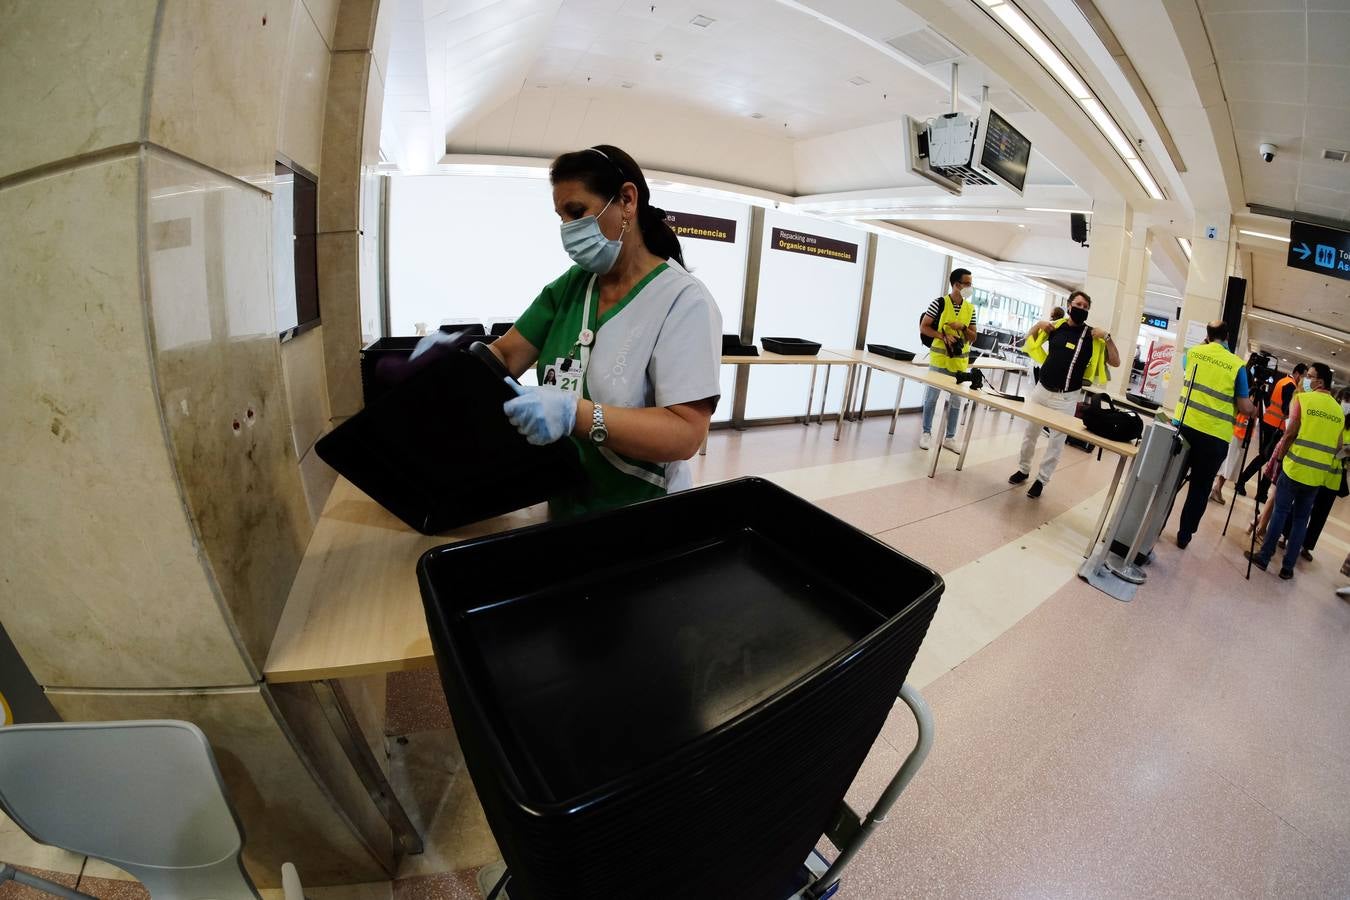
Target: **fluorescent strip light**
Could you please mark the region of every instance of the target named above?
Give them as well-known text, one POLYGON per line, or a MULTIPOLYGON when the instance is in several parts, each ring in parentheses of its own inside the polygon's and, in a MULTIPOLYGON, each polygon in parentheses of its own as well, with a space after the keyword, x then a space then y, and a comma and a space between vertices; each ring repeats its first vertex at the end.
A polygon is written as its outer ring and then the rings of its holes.
POLYGON ((1177 238, 1177 240, 1188 260, 1190 260, 1192 256, 1192 246, 1189 240, 1185 238, 1177 238))
POLYGON ((1155 200, 1165 199, 1163 193, 1147 168, 1139 158, 1126 159, 1127 164, 1140 182, 1150 197, 1155 200))
POLYGON ((1044 37, 1037 28, 1012 5, 1005 3, 991 8, 992 13, 1002 21, 1058 80, 1073 97, 1080 100, 1093 97, 1085 84, 1057 51, 1044 37))
POLYGON ((1092 216, 1092 210, 1086 210, 1066 209, 1056 208, 1026 208, 1026 211, 1036 212, 1057 213, 1079 214, 1092 216))
POLYGON ((1239 229, 1239 233, 1245 235, 1279 241, 1285 243, 1290 243, 1290 238, 1268 233, 1239 229))
POLYGON ((1112 117, 1096 99, 1084 99, 1079 101, 1082 107, 1122 157, 1127 161, 1137 158, 1137 153, 1133 145, 1112 117))

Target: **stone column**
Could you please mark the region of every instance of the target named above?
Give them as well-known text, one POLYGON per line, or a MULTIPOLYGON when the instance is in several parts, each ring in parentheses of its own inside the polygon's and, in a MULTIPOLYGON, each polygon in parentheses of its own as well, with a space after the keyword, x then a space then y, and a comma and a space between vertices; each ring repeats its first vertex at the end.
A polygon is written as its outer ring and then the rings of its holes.
POLYGON ((1198 343, 1203 340, 1203 328, 1210 322, 1221 318, 1227 279, 1236 231, 1231 226, 1231 217, 1228 212, 1196 211, 1195 230, 1191 237, 1192 251, 1181 309, 1181 318, 1176 324, 1176 347, 1164 397, 1164 408, 1172 409, 1180 395, 1181 382, 1181 357, 1188 344, 1198 343), (1216 228, 1214 238, 1208 237, 1208 227, 1216 228))
POLYGON ((1114 328, 1122 302, 1122 292, 1126 283, 1132 237, 1133 215, 1132 209, 1121 201, 1097 201, 1092 219, 1088 265, 1082 289, 1088 293, 1092 301, 1090 320, 1096 327, 1114 328))
MULTIPOLYGON (((287 117, 284 93, 305 79, 290 78, 297 52, 326 63, 336 23, 363 15, 373 23, 376 3, 323 0, 124 0, 116 4, 12 0, 0 13, 6 53, 0 55, 0 117, 8 129, 0 147, 0 268, 7 299, 0 307, 5 346, 0 354, 0 471, 4 471, 0 616, 16 647, 57 710, 67 720, 178 718, 193 721, 207 734, 248 838, 245 863, 259 886, 279 885, 279 863, 291 859, 311 885, 386 880, 393 866, 389 832, 369 796, 319 757, 340 758, 334 738, 303 713, 286 717, 259 672, 311 529, 292 434, 273 300, 271 183, 278 146, 297 130, 317 144, 319 127, 337 142, 351 123, 287 117)), ((341 327, 345 310, 339 299, 322 308, 341 327)), ((325 155, 321 181, 342 180, 325 155)))
POLYGON ((1137 338, 1140 330, 1151 259, 1152 230, 1145 227, 1142 222, 1136 222, 1130 241, 1124 282, 1114 318, 1109 326, 1121 358, 1121 365, 1112 370, 1112 378, 1106 389, 1113 394, 1122 395, 1128 387, 1137 338))

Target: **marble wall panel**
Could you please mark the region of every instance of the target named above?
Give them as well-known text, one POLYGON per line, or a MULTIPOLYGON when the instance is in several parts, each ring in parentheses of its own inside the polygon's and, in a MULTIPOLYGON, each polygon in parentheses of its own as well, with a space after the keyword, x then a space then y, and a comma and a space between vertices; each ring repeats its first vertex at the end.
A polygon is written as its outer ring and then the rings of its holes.
POLYGON ((293 445, 296 456, 301 459, 326 430, 331 416, 328 400, 324 366, 323 329, 322 324, 280 345, 286 387, 293 445))
POLYGON ((282 862, 293 861, 306 887, 386 880, 390 874, 364 842, 311 766, 298 755, 293 734, 284 726, 267 688, 255 686, 228 690, 120 692, 82 691, 49 691, 53 703, 66 721, 95 721, 168 718, 193 722, 206 734, 246 837, 243 861, 258 887, 278 887, 282 862))
POLYGON ((365 137, 364 126, 371 68, 371 55, 364 51, 333 53, 330 69, 325 111, 322 168, 324 176, 319 185, 318 223, 320 232, 348 231, 358 229, 361 166, 365 137))
MULTIPOLYGON (((335 52, 357 50, 370 51, 374 45, 375 29, 380 0, 342 0, 338 9, 332 46, 335 52)), ((394 5, 395 0, 388 0, 390 8, 394 5)))
POLYGON ((264 187, 269 185, 273 175, 287 50, 294 8, 292 0, 164 0, 160 35, 155 56, 149 108, 149 140, 182 155, 264 187))
POLYGON ((333 45, 334 33, 338 16, 338 10, 341 0, 302 0, 308 12, 318 29, 325 42, 331 49, 333 45))
POLYGON ((138 250, 137 209, 142 188, 140 157, 130 155, 7 186, 0 193, 0 279, 8 299, 0 311, 0 470, 6 474, 0 504, 0 617, 27 664, 42 685, 140 687, 241 684, 253 681, 197 553, 167 448, 148 350, 138 250))
POLYGON ((251 659, 261 666, 309 536, 310 526, 293 443, 272 297, 269 194, 152 150, 147 156, 147 253, 150 305, 155 326, 153 352, 161 405, 187 509, 223 599, 251 659), (177 321, 178 329, 166 337, 159 323, 177 321))
POLYGON ((319 234, 318 241, 318 269, 324 340, 324 356, 331 414, 335 419, 352 415, 363 407, 359 368, 361 343, 359 259, 360 249, 358 231, 319 234))
POLYGON ((49 0, 11 0, 0 5, 0 86, 0 122, 4 122, 4 139, 0 141, 0 177, 76 156, 138 140, 141 132, 145 82, 158 0, 120 0, 80 5, 49 0))
POLYGON ((322 35, 301 0, 294 0, 295 8, 292 19, 277 146, 284 155, 315 174, 320 174, 323 124, 327 82, 331 55, 322 35))

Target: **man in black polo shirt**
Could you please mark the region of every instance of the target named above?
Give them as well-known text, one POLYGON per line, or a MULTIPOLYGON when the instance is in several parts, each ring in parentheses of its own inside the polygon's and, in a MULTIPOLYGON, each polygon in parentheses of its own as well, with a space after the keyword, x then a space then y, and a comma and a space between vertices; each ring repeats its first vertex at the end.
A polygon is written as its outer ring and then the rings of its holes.
MULTIPOLYGON (((1039 380, 1028 395, 1028 401, 1073 415, 1086 376, 1105 365, 1119 366, 1119 353, 1109 333, 1086 325, 1091 304, 1090 297, 1081 290, 1070 295, 1068 319, 1038 322, 1027 335, 1029 340, 1046 333, 1046 357, 1039 370, 1039 380)), ((1050 480, 1062 452, 1067 436, 1064 432, 1053 430, 1035 482, 1028 491, 1028 497, 1039 497, 1045 484, 1050 480)), ((1032 462, 1041 426, 1029 419, 1024 433, 1018 471, 1008 478, 1010 484, 1020 484, 1029 478, 1032 462)))

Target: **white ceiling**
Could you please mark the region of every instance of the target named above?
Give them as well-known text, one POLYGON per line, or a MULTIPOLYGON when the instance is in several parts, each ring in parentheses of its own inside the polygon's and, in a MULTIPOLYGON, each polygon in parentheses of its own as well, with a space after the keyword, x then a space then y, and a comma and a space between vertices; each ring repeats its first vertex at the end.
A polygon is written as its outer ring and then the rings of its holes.
POLYGON ((1339 221, 1350 221, 1350 163, 1322 161, 1323 149, 1350 149, 1350 1, 1339 0, 1201 0, 1202 13, 1230 110, 1247 202, 1339 221), (1274 161, 1266 164, 1257 156, 1260 143, 1275 143, 1280 149, 1274 161))

